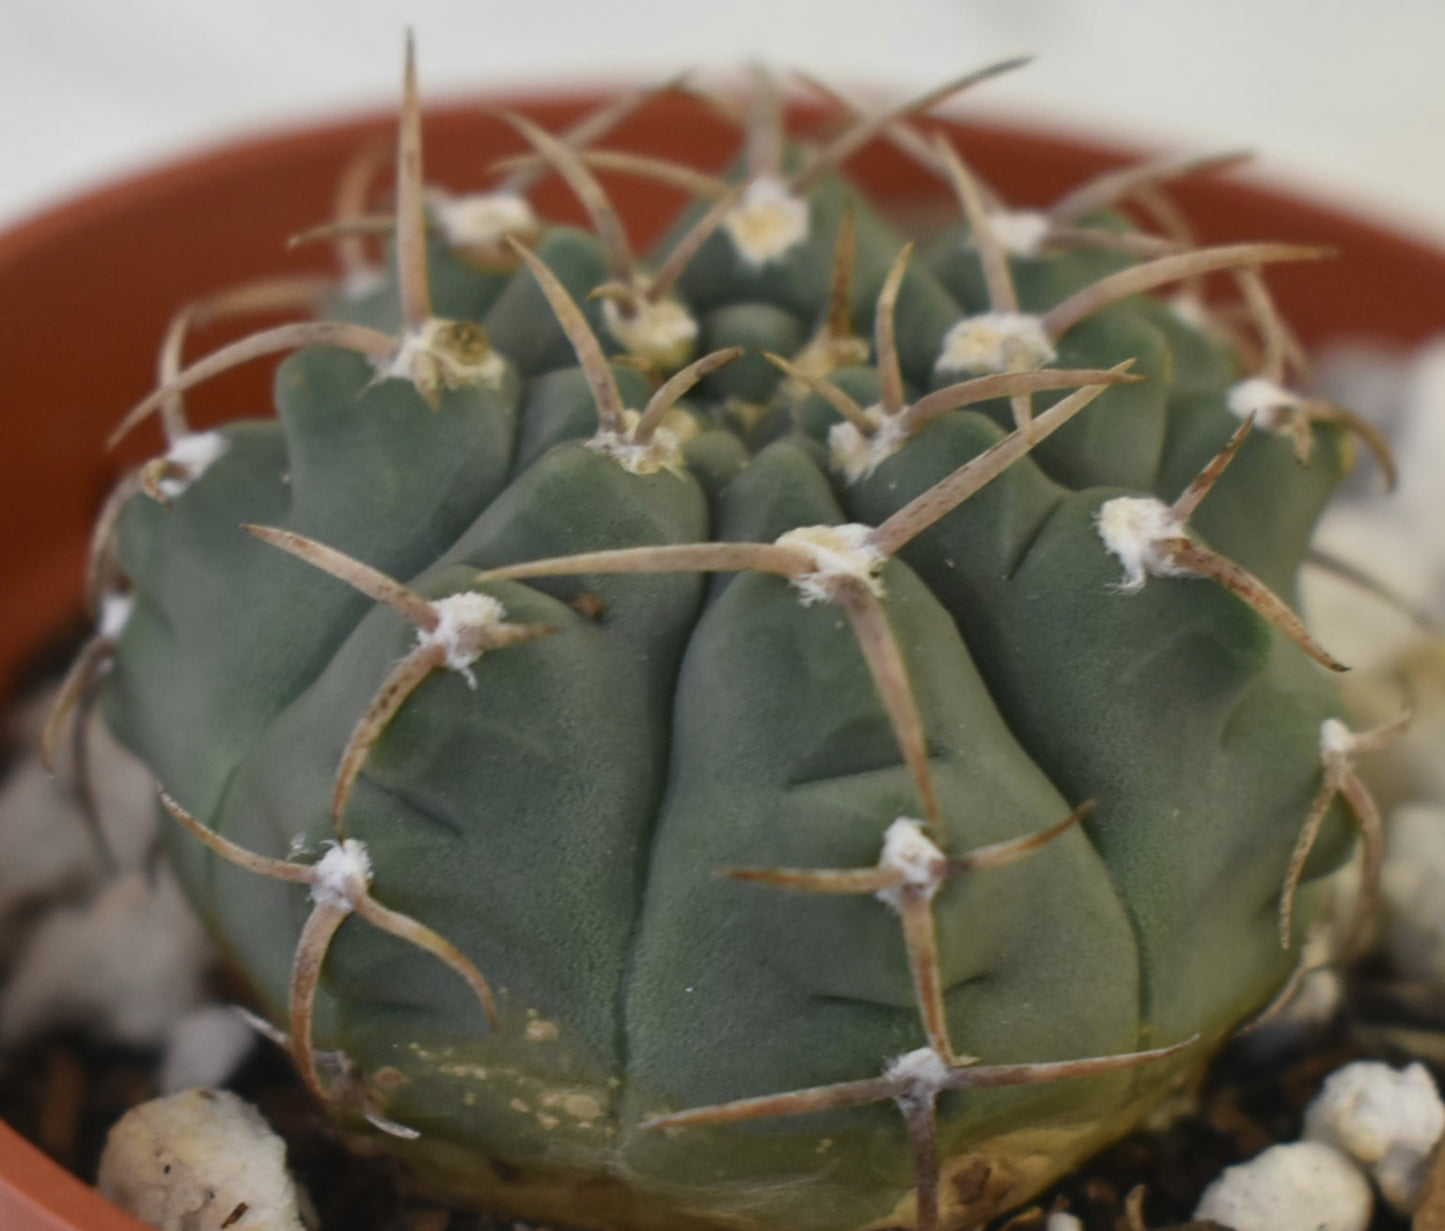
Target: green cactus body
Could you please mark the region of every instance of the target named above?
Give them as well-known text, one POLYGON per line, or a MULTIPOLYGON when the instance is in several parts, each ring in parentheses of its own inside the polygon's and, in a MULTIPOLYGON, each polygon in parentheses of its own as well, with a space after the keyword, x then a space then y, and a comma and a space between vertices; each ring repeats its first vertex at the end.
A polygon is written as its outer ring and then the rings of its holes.
MULTIPOLYGON (((103 689, 109 723, 203 827, 248 850, 305 868, 326 852, 338 769, 382 683, 419 644, 399 611, 241 529, 255 523, 314 539, 402 582, 419 601, 487 594, 527 638, 421 674, 366 747, 341 822, 369 855, 372 898, 438 932, 484 974, 497 1000, 494 1029, 454 970, 355 916, 336 924, 309 1026, 320 1049, 342 1053, 363 1094, 335 1100, 356 1132, 364 1109, 417 1135, 385 1141, 440 1193, 580 1226, 832 1229, 972 1224, 1022 1200, 1135 1121, 1279 989, 1296 959, 1279 941, 1277 914, 1290 856, 1321 783, 1320 725, 1338 711, 1328 675, 1236 595, 1197 575, 1155 575, 1135 594, 1101 533, 1101 508, 1119 496, 1174 501, 1240 427, 1228 397, 1245 370, 1232 349, 1148 295, 1123 296, 1063 331, 1052 367, 1135 370, 980 489, 884 552, 861 582, 740 565, 492 579, 514 565, 577 553, 704 543, 771 544, 800 527, 878 526, 1015 431, 1009 396, 944 410, 848 477, 838 469, 839 410, 756 353, 795 357, 828 321, 845 210, 855 234, 845 313, 866 341, 885 293, 896 336, 832 376, 863 409, 887 402, 892 357, 906 404, 966 377, 935 366, 954 323, 995 307, 965 227, 885 287, 902 242, 837 175, 804 197, 812 228, 780 258, 748 263, 724 226, 704 241, 670 292, 697 317, 700 353, 740 344, 750 353, 706 376, 662 422, 678 448, 655 466, 600 447, 597 365, 578 352, 531 268, 485 273, 429 245, 439 311, 474 308, 500 361, 461 388, 425 389, 344 350, 312 346, 279 367, 275 419, 224 428, 224 452, 162 506, 138 494, 122 513, 114 552, 136 600, 103 689), (956 856, 1047 830, 1088 799, 1092 815, 1007 866, 953 869, 911 889, 839 881, 822 893, 728 869, 878 870, 887 833, 956 856), (1055 1081, 1033 1066, 1182 1045, 1192 1047, 1055 1081), (810 1106, 689 1119, 682 1112, 819 1089, 810 1106), (920 1077, 932 1058, 950 1074, 1022 1066, 995 1086, 920 1077), (922 764, 909 759, 905 701, 922 722, 922 764), (902 691, 879 683, 890 643, 904 667, 902 691), (886 634, 866 652, 867 611, 882 612, 886 634), (885 1073, 895 1086, 836 1095, 885 1073), (929 1023, 930 977, 943 1015, 929 1023)), ((1346 461, 1342 431, 1315 421, 1308 468, 1285 436, 1257 429, 1191 520, 1189 533, 1290 599, 1314 520, 1346 461)), ((233 866, 170 825, 172 856, 197 905, 278 1022, 297 993, 292 963, 313 905, 302 888, 233 866)), ((1011 261, 1021 311, 1043 314, 1141 256, 1067 247, 1011 261)), ((551 229, 535 245, 611 355, 620 351, 588 293, 610 277, 605 245, 582 231, 551 229)), ((334 316, 391 331, 408 315, 395 264, 382 287, 334 304, 334 316)), ((658 382, 624 362, 611 368, 625 408, 642 411, 658 382)), ((1339 860, 1348 830, 1333 812, 1310 875, 1339 860)), ((1069 392, 1033 394, 1035 423, 1069 392)))

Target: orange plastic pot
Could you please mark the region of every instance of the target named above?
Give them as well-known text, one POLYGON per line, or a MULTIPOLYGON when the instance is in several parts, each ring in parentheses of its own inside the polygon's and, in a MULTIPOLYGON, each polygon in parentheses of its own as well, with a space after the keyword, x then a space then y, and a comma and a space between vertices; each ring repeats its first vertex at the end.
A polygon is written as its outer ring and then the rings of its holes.
MULTIPOLYGON (((324 249, 286 256, 285 237, 328 216, 337 174, 355 149, 389 134, 393 120, 379 116, 267 136, 165 166, 56 208, 0 236, 0 348, 4 403, 0 413, 0 525, 0 697, 57 631, 79 627, 83 562, 90 521, 119 463, 140 458, 155 439, 131 441, 126 457, 107 456, 101 442, 125 409, 150 389, 161 332, 171 312, 190 297, 268 272, 328 267, 324 249)), ((1177 195, 1207 241, 1279 239, 1331 245, 1339 259, 1273 270, 1270 279, 1287 316, 1309 343, 1347 334, 1409 345, 1445 329, 1445 254, 1321 205, 1225 180, 1205 180, 1180 187, 1177 195)), ((140 1231, 140 1227, 0 1123, 0 1227, 7 1231, 140 1231)), ((1091 174, 1130 160, 1126 153, 1027 131, 967 126, 957 133, 974 166, 1020 205, 1044 203, 1091 174)), ((517 141, 479 105, 450 107, 427 115, 428 178, 459 188, 477 184, 491 159, 517 150, 517 141)), ((717 168, 729 161, 739 141, 734 130, 680 102, 661 100, 628 124, 616 143, 717 168)), ((943 186, 891 148, 878 143, 857 159, 853 168, 883 206, 898 202, 911 217, 929 204, 947 205, 943 186)), ((257 363, 198 391, 188 402, 202 420, 268 412, 270 366, 257 363)), ((618 178, 613 192, 640 243, 656 236, 680 199, 618 178)), ((507 101, 554 128, 596 103, 594 97, 507 101)), ((535 201, 548 217, 581 220, 577 206, 555 180, 541 187, 535 201)))

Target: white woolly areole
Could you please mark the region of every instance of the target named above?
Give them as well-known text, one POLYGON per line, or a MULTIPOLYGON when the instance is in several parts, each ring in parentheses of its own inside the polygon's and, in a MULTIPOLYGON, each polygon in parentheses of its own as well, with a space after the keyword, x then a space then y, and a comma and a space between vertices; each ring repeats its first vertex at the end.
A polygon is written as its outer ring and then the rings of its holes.
POLYGON ((185 434, 172 444, 165 455, 165 461, 181 469, 185 473, 178 475, 166 475, 157 482, 157 489, 169 500, 177 499, 217 461, 229 448, 229 440, 219 432, 210 431, 185 434))
MULTIPOLYGON (((825 327, 815 334, 791 360, 792 366, 801 373, 816 377, 826 377, 838 368, 868 363, 871 350, 869 341, 855 335, 835 335, 825 327)), ((788 375, 781 386, 791 400, 801 399, 810 391, 806 381, 788 375)))
POLYGON ((1251 1160, 1229 1168, 1205 1190, 1193 1214, 1196 1220, 1212 1220, 1238 1231, 1365 1231, 1372 1216, 1373 1196, 1368 1181, 1349 1158, 1329 1145, 1309 1141, 1273 1146, 1251 1160))
POLYGON ((813 569, 807 573, 791 579, 792 584, 801 591, 803 605, 832 599, 836 580, 846 577, 861 581, 878 596, 883 596, 883 588, 876 575, 888 558, 871 544, 870 537, 873 528, 861 523, 794 528, 776 539, 777 546, 804 551, 812 557, 813 569))
POLYGON ((810 208, 806 199, 795 194, 785 182, 773 176, 761 176, 750 184, 735 207, 724 217, 721 226, 731 239, 737 253, 745 264, 755 269, 781 258, 796 245, 806 239, 810 232, 810 208))
POLYGON ((505 361, 490 345, 482 328, 472 323, 433 318, 404 335, 396 351, 387 362, 379 366, 382 376, 408 380, 425 395, 448 389, 499 385, 505 371, 505 361))
POLYGON ((366 298, 384 286, 387 280, 384 269, 370 267, 362 267, 348 271, 343 278, 340 287, 340 296, 343 301, 355 302, 366 298))
POLYGON ((909 436, 896 417, 885 414, 880 405, 866 408, 865 414, 876 427, 872 435, 865 435, 851 421, 840 421, 830 428, 828 440, 831 464, 835 470, 841 472, 849 483, 854 483, 871 475, 878 467, 907 443, 909 436))
POLYGON ((1254 377, 1239 382, 1232 386, 1226 398, 1227 408, 1242 421, 1252 416, 1257 425, 1273 432, 1288 429, 1293 415, 1305 400, 1299 395, 1264 377, 1254 377))
MULTIPOLYGON (((1000 246, 1011 255, 1028 257, 1039 254, 1052 227, 1051 220, 1043 212, 1027 210, 1001 210, 987 215, 987 223, 990 233, 1000 246)), ((977 246, 970 242, 969 247, 977 246)))
POLYGON ((982 374, 1033 371, 1043 368, 1056 358, 1056 352, 1039 316, 1014 312, 990 312, 960 319, 945 335, 935 367, 938 371, 982 374))
POLYGON ((667 371, 682 367, 689 357, 698 334, 698 323, 681 303, 669 297, 653 302, 640 296, 630 310, 613 298, 604 298, 602 308, 603 321, 610 332, 631 354, 650 361, 667 371))
POLYGON ((615 461, 632 474, 651 475, 666 469, 681 474, 685 466, 680 440, 676 432, 660 425, 654 429, 649 440, 642 442, 635 440, 635 430, 642 417, 638 411, 623 410, 623 430, 600 429, 597 434, 586 442, 586 447, 615 461))
POLYGON ((347 839, 330 846, 320 860, 312 866, 316 878, 311 885, 310 895, 313 903, 341 908, 349 912, 354 909, 356 901, 364 895, 371 882, 372 872, 370 858, 364 843, 355 839, 347 839))
POLYGON ((1212 336, 1217 331, 1217 323, 1205 302, 1196 291, 1185 289, 1167 297, 1164 301, 1168 309, 1181 321, 1192 328, 1212 336))
POLYGON ((474 636, 478 631, 497 626, 505 619, 505 610, 499 601, 487 595, 473 592, 462 592, 431 601, 430 606, 438 617, 438 626, 433 630, 417 629, 417 645, 422 648, 439 645, 446 650, 445 667, 463 675, 471 687, 475 687, 475 679, 469 669, 482 652, 476 645, 474 636))
POLYGON ((100 638, 111 641, 118 640, 127 625, 135 606, 134 594, 113 592, 106 594, 101 598, 97 623, 97 634, 100 638))
POLYGON ((1342 1067, 1329 1076, 1305 1113, 1304 1138, 1338 1147, 1368 1169, 1388 1202, 1403 1215, 1413 1214, 1432 1150, 1445 1130, 1445 1106, 1427 1069, 1418 1062, 1400 1071, 1378 1061, 1360 1061, 1342 1067))
POLYGON ((1320 728, 1320 749, 1326 756, 1346 757, 1354 751, 1356 746, 1356 736, 1340 719, 1330 718, 1323 721, 1320 728))
POLYGON ((508 236, 524 237, 534 235, 540 230, 538 219, 529 202, 522 196, 509 192, 489 192, 454 197, 438 193, 430 195, 428 205, 431 216, 449 247, 499 247, 508 236))
POLYGON ((1096 528, 1107 550, 1119 559, 1124 569, 1124 578, 1116 587, 1122 592, 1133 593, 1142 588, 1148 576, 1187 576, 1189 571, 1171 564, 1160 543, 1184 535, 1184 524, 1163 501, 1150 497, 1118 497, 1105 502, 1096 513, 1096 528))
POLYGON ((901 817, 893 822, 885 832, 879 867, 900 871, 904 876, 903 886, 879 890, 874 896, 896 910, 901 909, 901 889, 906 888, 921 892, 926 901, 934 897, 945 880, 946 856, 927 836, 922 821, 901 817))
POLYGON ((931 1097, 944 1088, 954 1070, 945 1059, 930 1047, 924 1047, 902 1055, 888 1063, 883 1074, 885 1078, 909 1085, 908 1094, 913 1097, 931 1097))

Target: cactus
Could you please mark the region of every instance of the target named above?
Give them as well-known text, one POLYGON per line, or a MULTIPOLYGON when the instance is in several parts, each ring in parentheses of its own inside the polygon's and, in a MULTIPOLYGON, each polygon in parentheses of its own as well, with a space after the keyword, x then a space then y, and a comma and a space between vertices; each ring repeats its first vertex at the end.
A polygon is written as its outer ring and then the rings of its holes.
POLYGON ((1151 164, 1098 179, 1042 211, 1010 211, 925 116, 930 107, 1010 65, 996 65, 879 115, 828 91, 842 127, 812 146, 788 138, 775 84, 761 73, 746 102, 700 98, 742 123, 743 157, 723 176, 598 147, 647 91, 558 136, 507 115, 530 149, 495 192, 463 199, 424 186, 416 87, 409 60, 392 213, 369 213, 374 150, 347 174, 336 219, 310 235, 336 243, 344 278, 260 282, 182 311, 162 348, 161 382, 117 434, 160 412, 168 450, 124 480, 99 525, 92 584, 106 615, 66 688, 60 712, 97 689, 108 722, 163 784, 170 856, 200 911, 285 1036, 303 1077, 350 1131, 380 1140, 435 1191, 512 1214, 595 1228, 969 1227, 1026 1199, 1198 1074, 1211 1049, 1281 990, 1356 825, 1372 873, 1380 825, 1353 762, 1391 734, 1345 729, 1328 656, 1289 607, 1314 521, 1348 462, 1352 434, 1389 464, 1366 424, 1288 388, 1303 363, 1260 270, 1320 253, 1276 242, 1196 249, 1160 191, 1170 179, 1231 165, 1233 157, 1151 164), (917 254, 840 174, 847 156, 875 138, 892 141, 935 171, 958 204, 958 223, 917 254), (275 416, 199 433, 186 426, 183 393, 233 364, 280 351, 275 416), (650 263, 636 257, 597 170, 657 179, 696 198, 650 263), (319 304, 319 317, 266 330, 183 368, 185 330, 198 319, 319 304), (594 231, 541 225, 521 193, 554 172, 578 195, 594 231), (1206 304, 1200 279, 1226 271, 1241 312, 1206 304), (364 235, 393 235, 387 266, 369 265, 364 235))

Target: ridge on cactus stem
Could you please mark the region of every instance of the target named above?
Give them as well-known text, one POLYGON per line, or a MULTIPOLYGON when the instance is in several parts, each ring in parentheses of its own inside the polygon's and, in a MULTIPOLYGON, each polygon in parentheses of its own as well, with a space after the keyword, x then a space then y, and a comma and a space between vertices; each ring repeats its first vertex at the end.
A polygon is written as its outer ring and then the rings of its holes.
POLYGON ((345 170, 332 218, 295 239, 334 245, 335 278, 266 278, 183 307, 162 342, 157 388, 121 418, 114 439, 158 421, 164 451, 123 478, 97 520, 88 586, 98 626, 61 692, 46 744, 91 700, 161 784, 169 856, 190 896, 340 1132, 371 1138, 442 1199, 579 1229, 961 1230, 1022 1203, 1199 1075, 1212 1050, 1281 992, 1328 901, 1327 877, 1360 841, 1366 881, 1350 946, 1368 924, 1379 860, 1379 817, 1355 765, 1401 725, 1352 734, 1342 722, 1335 661, 1293 607, 1314 524, 1360 442, 1391 479, 1389 449, 1365 422, 1308 394, 1305 357, 1270 296, 1265 269, 1326 254, 1278 239, 1201 248, 1166 193, 1175 179, 1230 169, 1238 153, 1156 160, 1021 209, 980 178, 933 108, 1023 62, 1002 61, 877 112, 806 76, 830 120, 796 130, 779 79, 759 69, 739 97, 710 94, 678 77, 628 95, 557 134, 520 113, 495 116, 526 149, 491 166, 480 193, 428 182, 410 48, 390 191, 374 146, 345 170), (847 179, 847 160, 880 140, 929 169, 954 221, 930 241, 906 238, 847 179), (610 147, 628 117, 676 93, 738 126, 736 163, 703 167, 610 147), (192 431, 183 397, 230 366, 277 354, 274 415, 192 431), (634 175, 688 201, 656 252, 643 253, 602 181, 634 175), (299 317, 186 363, 191 325, 280 308, 299 317), (587 229, 548 224, 527 194, 554 173, 580 202, 587 229))

